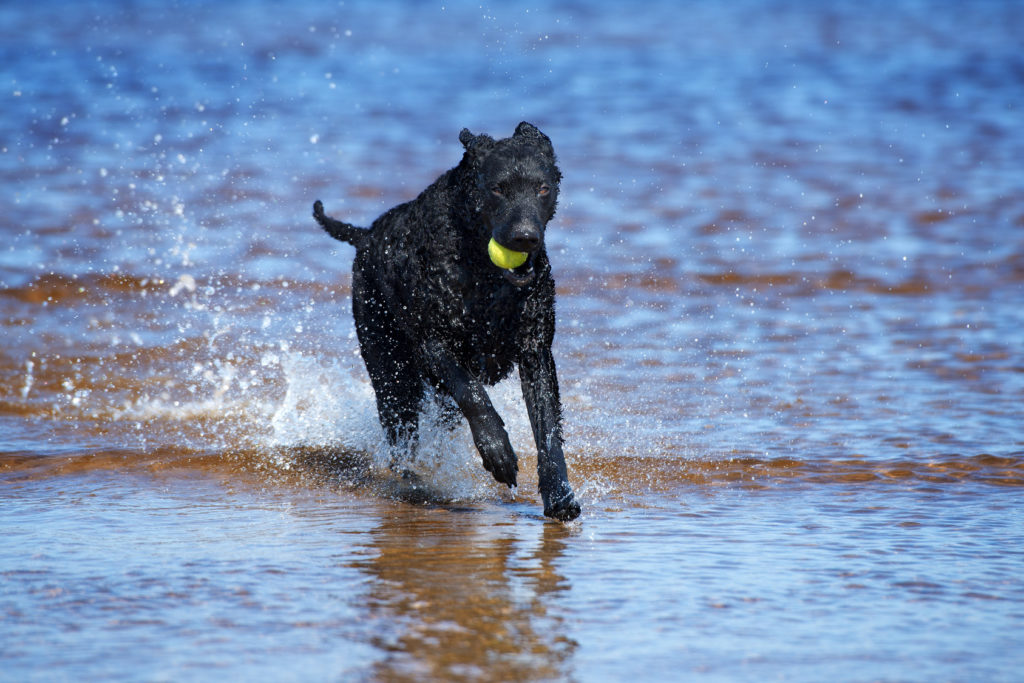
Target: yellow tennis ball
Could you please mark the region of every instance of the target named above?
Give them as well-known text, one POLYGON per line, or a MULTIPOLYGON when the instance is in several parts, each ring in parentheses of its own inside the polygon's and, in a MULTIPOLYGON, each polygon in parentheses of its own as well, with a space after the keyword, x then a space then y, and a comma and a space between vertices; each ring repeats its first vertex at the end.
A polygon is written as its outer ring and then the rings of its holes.
POLYGON ((492 238, 491 238, 488 244, 488 253, 492 262, 500 268, 509 269, 513 269, 525 263, 528 257, 528 253, 511 250, 501 245, 492 238))

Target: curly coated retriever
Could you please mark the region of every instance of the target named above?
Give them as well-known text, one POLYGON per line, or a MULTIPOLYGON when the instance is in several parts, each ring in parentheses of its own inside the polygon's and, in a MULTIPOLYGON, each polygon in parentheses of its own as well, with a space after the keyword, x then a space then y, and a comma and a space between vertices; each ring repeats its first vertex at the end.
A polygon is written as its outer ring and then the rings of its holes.
POLYGON ((497 481, 514 487, 519 466, 502 421, 483 387, 505 379, 516 365, 538 452, 539 487, 546 515, 567 522, 581 513, 568 479, 562 447, 561 404, 551 346, 555 329, 555 288, 544 244, 545 229, 555 212, 561 176, 550 139, 530 123, 521 122, 512 137, 498 140, 463 129, 458 138, 466 150, 461 161, 413 200, 390 209, 365 230, 326 216, 319 200, 314 203, 313 216, 331 236, 356 246, 353 270, 353 309, 361 352, 375 391, 379 417, 391 445, 415 440, 421 403, 429 385, 447 402, 447 410, 457 419, 456 407, 467 420, 484 466, 497 481))

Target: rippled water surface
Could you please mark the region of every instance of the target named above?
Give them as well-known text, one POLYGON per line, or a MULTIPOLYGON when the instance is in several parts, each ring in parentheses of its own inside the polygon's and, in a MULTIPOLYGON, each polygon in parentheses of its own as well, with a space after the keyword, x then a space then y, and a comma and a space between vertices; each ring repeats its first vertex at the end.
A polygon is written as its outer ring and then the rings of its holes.
POLYGON ((44 1, 0 6, 0 540, 0 679, 5 680, 765 680, 1018 680, 1024 661, 1024 51, 1024 9, 1017 2, 661 2, 453 3, 69 3, 44 1), (507 137, 521 119, 534 122, 552 138, 566 179, 547 242, 560 292, 555 352, 565 405, 567 459, 585 514, 568 526, 541 517, 531 433, 515 380, 492 390, 522 461, 521 487, 508 492, 481 469, 468 430, 426 429, 418 463, 427 491, 410 491, 386 474, 372 393, 357 351, 349 301, 351 248, 326 238, 309 217, 313 199, 358 225, 416 194, 460 158, 459 129, 507 137))

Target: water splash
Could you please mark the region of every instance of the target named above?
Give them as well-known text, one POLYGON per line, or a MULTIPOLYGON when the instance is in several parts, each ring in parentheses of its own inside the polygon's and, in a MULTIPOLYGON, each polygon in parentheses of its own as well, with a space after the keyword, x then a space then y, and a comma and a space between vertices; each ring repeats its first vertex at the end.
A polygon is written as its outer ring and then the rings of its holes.
POLYGON ((373 392, 368 382, 356 376, 336 360, 324 360, 310 357, 298 352, 292 351, 283 353, 266 352, 259 361, 263 368, 280 368, 286 387, 284 398, 274 410, 270 420, 271 431, 265 445, 271 448, 322 445, 372 452, 383 436, 377 420, 373 392))
MULTIPOLYGON (((374 391, 363 373, 334 359, 317 358, 293 352, 264 354, 261 365, 280 368, 287 390, 270 418, 271 431, 262 444, 276 467, 288 470, 297 465, 309 466, 310 449, 318 449, 322 458, 329 458, 331 453, 364 454, 368 460, 378 484, 384 483, 389 490, 399 490, 399 494, 437 502, 462 502, 492 498, 502 489, 483 468, 467 424, 462 420, 453 426, 444 420, 436 396, 428 395, 423 403, 418 438, 414 447, 391 448, 387 443, 377 416, 374 391), (416 483, 400 483, 401 471, 412 473, 416 483)), ((503 418, 517 453, 532 453, 532 434, 518 390, 518 377, 513 377, 489 390, 493 403, 503 418)))
POLYGON ((23 401, 27 399, 30 391, 31 391, 34 380, 34 374, 35 363, 31 360, 27 360, 25 363, 25 368, 24 383, 20 393, 23 401))

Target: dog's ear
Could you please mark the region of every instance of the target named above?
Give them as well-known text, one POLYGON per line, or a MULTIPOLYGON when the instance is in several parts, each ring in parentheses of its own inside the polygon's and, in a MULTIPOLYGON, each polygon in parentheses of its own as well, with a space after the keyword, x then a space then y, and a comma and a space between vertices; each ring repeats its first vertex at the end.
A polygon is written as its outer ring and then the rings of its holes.
POLYGON ((468 128, 464 128, 459 135, 459 140, 470 154, 476 155, 487 150, 493 145, 494 141, 491 137, 485 134, 477 135, 472 134, 468 128))
POLYGON ((517 137, 537 141, 545 152, 553 156, 553 147, 549 138, 531 123, 523 121, 518 124, 513 137, 517 137))
POLYGON ((536 137, 544 137, 542 133, 533 124, 523 121, 518 124, 514 134, 515 136, 536 137))

